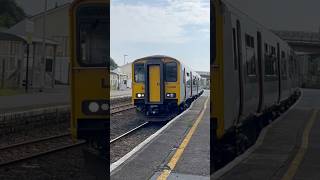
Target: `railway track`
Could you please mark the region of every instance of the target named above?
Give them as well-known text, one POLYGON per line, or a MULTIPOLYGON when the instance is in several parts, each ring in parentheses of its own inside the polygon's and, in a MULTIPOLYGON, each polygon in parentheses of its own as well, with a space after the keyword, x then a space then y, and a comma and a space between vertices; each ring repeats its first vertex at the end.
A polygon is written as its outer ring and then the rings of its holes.
POLYGON ((134 128, 119 136, 111 140, 110 139, 110 144, 111 144, 130 134, 131 134, 136 131, 140 129, 150 123, 148 122, 146 122, 134 128))
POLYGON ((84 141, 80 141, 76 143, 73 143, 70 137, 70 133, 64 133, 66 134, 55 135, 57 136, 52 136, 24 142, 10 145, 4 147, 0 147, 0 167, 29 159, 34 158, 51 153, 64 150, 70 148, 77 146, 78 146, 85 143, 84 141))
POLYGON ((122 112, 128 110, 135 108, 134 104, 133 106, 132 103, 125 103, 127 104, 123 104, 111 107, 110 114, 111 112, 111 115, 122 112))

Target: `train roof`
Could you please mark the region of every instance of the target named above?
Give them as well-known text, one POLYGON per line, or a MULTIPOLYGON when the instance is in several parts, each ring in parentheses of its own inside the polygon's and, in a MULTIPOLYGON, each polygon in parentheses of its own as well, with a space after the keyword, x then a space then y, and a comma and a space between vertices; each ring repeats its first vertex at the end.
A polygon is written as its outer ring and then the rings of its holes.
POLYGON ((222 3, 228 8, 231 13, 240 16, 242 18, 247 19, 247 21, 256 25, 256 27, 262 28, 261 29, 265 32, 266 32, 271 35, 275 38, 280 42, 284 43, 287 46, 291 48, 291 46, 277 34, 275 33, 270 29, 263 24, 258 21, 244 12, 239 9, 231 4, 229 1, 225 0, 221 0, 222 3))
POLYGON ((148 56, 134 60, 133 63, 135 63, 135 62, 143 59, 154 58, 167 58, 172 59, 183 65, 185 67, 186 67, 192 71, 194 75, 198 76, 199 77, 201 76, 194 70, 185 64, 181 61, 177 59, 170 56, 164 55, 150 55, 152 56, 148 56))

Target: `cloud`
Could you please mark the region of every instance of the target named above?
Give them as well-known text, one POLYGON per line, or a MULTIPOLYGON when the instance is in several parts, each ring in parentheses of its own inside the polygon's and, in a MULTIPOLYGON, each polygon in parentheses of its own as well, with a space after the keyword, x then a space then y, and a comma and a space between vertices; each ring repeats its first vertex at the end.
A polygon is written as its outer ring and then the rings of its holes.
POLYGON ((209 0, 204 1, 202 0, 167 0, 166 4, 162 6, 152 6, 152 4, 141 3, 131 4, 120 3, 122 2, 117 0, 117 3, 111 3, 111 16, 110 20, 111 26, 111 41, 120 42, 135 42, 158 43, 184 43, 193 38, 190 35, 190 31, 187 27, 191 25, 194 26, 199 26, 199 31, 203 31, 204 24, 209 30, 210 13, 209 0))

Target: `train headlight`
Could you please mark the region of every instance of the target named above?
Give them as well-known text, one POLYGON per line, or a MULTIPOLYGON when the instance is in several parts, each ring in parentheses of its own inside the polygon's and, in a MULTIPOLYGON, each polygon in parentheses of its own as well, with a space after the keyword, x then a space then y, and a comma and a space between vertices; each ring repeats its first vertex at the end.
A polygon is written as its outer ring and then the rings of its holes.
POLYGON ((176 93, 168 93, 167 92, 166 97, 171 98, 175 98, 176 97, 176 93))
POLYGON ((86 100, 82 102, 82 112, 87 115, 107 115, 109 112, 110 107, 109 102, 106 101, 108 100, 90 100, 88 101, 86 100))
POLYGON ((99 111, 100 106, 99 105, 97 102, 90 102, 88 106, 89 111, 94 113, 99 111))
POLYGON ((103 111, 107 111, 109 109, 109 105, 105 103, 101 105, 101 108, 103 111))
POLYGON ((143 98, 144 97, 144 93, 137 93, 136 96, 138 98, 143 98))

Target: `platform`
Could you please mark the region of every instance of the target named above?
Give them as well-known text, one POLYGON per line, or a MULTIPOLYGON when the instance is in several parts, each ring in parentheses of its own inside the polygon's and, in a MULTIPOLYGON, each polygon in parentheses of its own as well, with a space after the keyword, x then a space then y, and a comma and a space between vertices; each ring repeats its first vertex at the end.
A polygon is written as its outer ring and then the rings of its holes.
POLYGON ((320 94, 320 90, 302 89, 302 95, 298 101, 284 114, 263 130, 255 145, 248 150, 248 151, 231 162, 229 164, 212 175, 212 179, 231 180, 256 179, 261 180, 275 180, 279 179, 286 180, 293 179, 300 180, 314 180, 320 178, 320 158, 319 154, 320 150, 320 94))
MULTIPOLYGON (((66 106, 70 105, 70 91, 69 86, 65 85, 56 85, 56 88, 44 89, 43 92, 37 92, 37 91, 9 96, 0 96, 0 115, 6 113, 12 113, 26 111, 32 111, 45 108, 55 108, 59 106, 66 106)), ((122 101, 120 100, 126 101, 130 100, 131 96, 131 88, 123 91, 111 91, 110 98, 112 102, 122 101)))
POLYGON ((210 125, 209 127, 210 113, 209 100, 207 101, 209 95, 209 91, 207 91, 195 101, 189 110, 188 110, 178 118, 177 118, 165 129, 142 149, 137 152, 122 165, 111 172, 111 180, 126 179, 137 180, 152 179, 156 179, 166 170, 170 169, 167 163, 177 160, 175 165, 168 175, 168 179, 209 179, 210 168, 210 125), (206 109, 202 112, 205 102, 207 105, 206 109), (181 145, 187 145, 183 148, 181 145), (193 133, 187 134, 192 131, 193 133))

